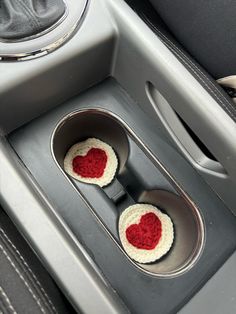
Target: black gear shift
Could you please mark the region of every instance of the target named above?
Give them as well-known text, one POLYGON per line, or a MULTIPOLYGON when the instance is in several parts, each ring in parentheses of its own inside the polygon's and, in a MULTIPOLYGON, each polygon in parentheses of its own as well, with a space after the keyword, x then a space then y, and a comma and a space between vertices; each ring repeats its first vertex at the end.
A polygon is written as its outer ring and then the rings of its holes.
POLYGON ((30 36, 38 34, 46 30, 58 21, 64 14, 66 9, 65 4, 63 0, 0 0, 0 39, 9 40, 18 40, 23 39, 30 36))

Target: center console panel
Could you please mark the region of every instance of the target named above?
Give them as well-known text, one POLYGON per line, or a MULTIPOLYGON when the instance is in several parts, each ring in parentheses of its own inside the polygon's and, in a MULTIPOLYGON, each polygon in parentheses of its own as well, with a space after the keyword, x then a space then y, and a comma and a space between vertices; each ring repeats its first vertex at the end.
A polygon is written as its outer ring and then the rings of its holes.
POLYGON ((96 86, 14 132, 9 137, 10 143, 43 190, 57 211, 92 258, 107 279, 131 310, 138 313, 153 313, 157 307, 161 313, 175 313, 210 277, 215 271, 235 250, 236 223, 233 216, 193 169, 168 143, 164 135, 158 129, 154 119, 149 118, 122 88, 111 78, 96 86), (121 246, 117 229, 119 216, 126 207, 137 202, 146 202, 158 206, 173 218, 176 239, 172 250, 161 261, 151 264, 137 264, 126 255, 121 246), (119 158, 119 172, 110 187, 102 188, 82 183, 70 178, 63 170, 63 159, 70 146, 88 137, 96 137, 113 146, 119 158))

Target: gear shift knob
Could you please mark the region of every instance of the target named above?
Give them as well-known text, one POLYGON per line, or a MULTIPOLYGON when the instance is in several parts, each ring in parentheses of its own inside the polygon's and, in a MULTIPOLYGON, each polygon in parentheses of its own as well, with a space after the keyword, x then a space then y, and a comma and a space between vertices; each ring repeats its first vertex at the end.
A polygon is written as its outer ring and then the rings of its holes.
POLYGON ((0 39, 13 41, 23 39, 35 35, 39 34, 45 31, 50 28, 60 20, 63 16, 65 14, 66 8, 65 4, 63 0, 0 0, 0 39))

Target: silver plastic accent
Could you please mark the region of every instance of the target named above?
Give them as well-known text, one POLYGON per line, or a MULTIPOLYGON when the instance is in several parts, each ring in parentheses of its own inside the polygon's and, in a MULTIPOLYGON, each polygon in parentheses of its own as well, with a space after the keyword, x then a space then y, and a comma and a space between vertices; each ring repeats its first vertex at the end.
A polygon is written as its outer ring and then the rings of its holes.
POLYGON ((66 0, 65 7, 66 5, 66 10, 64 14, 59 21, 53 25, 48 29, 40 33, 21 40, 17 40, 13 41, 0 39, 0 61, 22 61, 27 60, 46 55, 51 52, 57 49, 67 41, 81 25, 85 16, 86 11, 88 7, 89 0, 66 0))

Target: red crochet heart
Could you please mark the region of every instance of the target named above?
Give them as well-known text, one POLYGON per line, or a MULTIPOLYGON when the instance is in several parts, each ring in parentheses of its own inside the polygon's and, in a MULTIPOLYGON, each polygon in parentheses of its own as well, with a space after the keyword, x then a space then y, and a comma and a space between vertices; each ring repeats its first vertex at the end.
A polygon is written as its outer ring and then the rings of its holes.
POLYGON ((101 149, 97 148, 91 148, 85 156, 76 156, 73 160, 72 165, 73 163, 73 171, 82 177, 87 178, 99 178, 103 176, 104 172, 107 162, 107 156, 105 151, 101 149))
POLYGON ((139 249, 143 249, 150 250, 154 249, 157 245, 158 244, 161 237, 162 231, 161 221, 160 220, 154 213, 150 212, 142 216, 139 224, 134 224, 129 226, 126 230, 126 237, 130 244, 134 246, 139 249))

